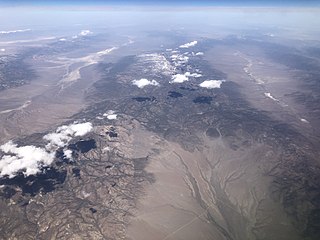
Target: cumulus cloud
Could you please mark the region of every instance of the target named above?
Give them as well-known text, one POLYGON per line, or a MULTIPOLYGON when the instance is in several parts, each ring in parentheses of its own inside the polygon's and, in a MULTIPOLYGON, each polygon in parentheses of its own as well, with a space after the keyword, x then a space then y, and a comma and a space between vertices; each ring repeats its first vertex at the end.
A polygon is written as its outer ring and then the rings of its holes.
POLYGON ((103 114, 104 117, 107 117, 107 119, 112 120, 118 119, 117 118, 117 114, 114 112, 116 111, 110 110, 103 114))
POLYGON ((204 81, 200 84, 199 85, 200 87, 207 88, 209 89, 220 88, 222 83, 225 81, 223 80, 207 80, 205 81, 204 81))
POLYGON ((46 146, 46 148, 50 150, 55 149, 66 146, 69 141, 75 136, 82 136, 90 132, 93 128, 91 123, 89 122, 85 122, 87 123, 77 123, 69 125, 64 125, 59 127, 54 133, 50 133, 44 136, 43 139, 49 142, 46 146))
POLYGON ((179 48, 189 48, 194 46, 199 42, 195 41, 192 41, 192 42, 184 44, 179 46, 179 48))
POLYGON ((3 47, 1 50, 0 48, 0 52, 5 52, 6 51, 3 47))
MULTIPOLYGON (((84 123, 76 123, 69 125, 64 125, 60 127, 53 133, 48 134, 43 137, 44 140, 49 141, 45 148, 42 148, 30 145, 31 146, 19 146, 10 141, 0 146, 0 149, 4 154, 0 160, 0 177, 8 176, 9 178, 13 178, 17 173, 22 172, 25 176, 34 175, 40 172, 42 168, 46 166, 50 166, 54 160, 56 151, 60 147, 65 147, 72 138, 78 136, 82 136, 86 134, 92 130, 92 124, 88 122, 84 123)), ((66 157, 71 159, 72 155, 72 151, 64 148, 64 154, 66 157)))
POLYGON ((189 80, 188 76, 187 76, 184 74, 176 74, 172 76, 172 81, 169 83, 182 83, 189 80))
POLYGON ((89 30, 82 30, 79 34, 72 37, 74 39, 78 38, 80 36, 81 37, 91 35, 94 33, 89 30))
POLYGON ((147 79, 143 78, 139 80, 134 80, 133 79, 132 84, 137 86, 137 87, 142 89, 143 88, 146 86, 150 85, 157 86, 160 84, 155 80, 151 80, 151 81, 147 79))
POLYGON ((187 72, 183 74, 176 74, 172 76, 172 81, 169 83, 182 83, 189 80, 189 77, 197 78, 202 76, 202 75, 198 73, 193 73, 187 72))
POLYGON ((117 118, 117 114, 111 114, 107 116, 107 119, 112 120, 118 119, 117 118))
POLYGON ((202 52, 198 52, 194 54, 197 56, 201 56, 205 54, 202 52))
POLYGON ((18 172, 23 172, 23 174, 27 176, 37 174, 43 166, 49 166, 53 161, 55 156, 54 152, 49 152, 44 149, 33 146, 25 146, 19 147, 11 141, 1 146, 0 148, 4 153, 9 154, 3 156, 0 161, 0 176, 2 177, 7 175, 10 178, 14 177, 18 172))
POLYGON ((94 33, 89 30, 82 30, 79 35, 81 36, 85 36, 93 34, 94 33))
POLYGON ((198 73, 192 73, 188 72, 187 71, 186 76, 191 77, 198 78, 202 76, 202 74, 198 73))

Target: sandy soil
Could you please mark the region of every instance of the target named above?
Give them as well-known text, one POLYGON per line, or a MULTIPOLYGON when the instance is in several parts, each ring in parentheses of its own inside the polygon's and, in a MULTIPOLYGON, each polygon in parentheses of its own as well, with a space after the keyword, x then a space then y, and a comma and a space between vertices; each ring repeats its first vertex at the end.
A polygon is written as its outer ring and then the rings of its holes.
MULTIPOLYGON (((303 134, 307 134, 312 139, 315 134, 320 136, 320 132, 318 131, 319 119, 311 114, 305 105, 296 101, 290 95, 297 92, 304 93, 306 90, 302 88, 301 81, 303 81, 303 77, 299 71, 287 68, 286 66, 276 63, 267 58, 261 50, 254 47, 245 46, 245 48, 235 47, 230 47, 218 46, 208 52, 205 57, 214 67, 228 74, 227 80, 232 81, 240 85, 240 91, 248 102, 254 107, 268 113, 273 118, 289 124, 294 127, 303 134)), ((313 141, 317 143, 318 139, 313 141)))
POLYGON ((276 158, 278 154, 266 146, 257 144, 249 148, 235 151, 227 147, 221 138, 217 139, 210 139, 205 136, 200 136, 204 144, 193 152, 188 152, 176 143, 161 141, 155 147, 160 150, 159 154, 150 157, 150 163, 146 170, 155 176, 155 183, 146 188, 145 196, 138 202, 138 210, 129 227, 127 233, 128 239, 157 239, 161 240, 172 239, 255 239, 255 237, 265 235, 279 239, 292 235, 290 239, 295 239, 294 232, 286 216, 278 205, 273 202, 269 195, 268 188, 270 179, 264 173, 273 167, 261 163, 270 158, 276 158), (264 210, 268 214, 263 214, 264 210), (278 226, 282 226, 280 231, 278 226))
POLYGON ((37 70, 38 77, 29 84, 16 88, 3 91, 0 98, 0 128, 1 142, 4 142, 11 138, 28 135, 33 133, 46 131, 51 128, 69 119, 74 114, 78 112, 83 108, 88 105, 84 99, 86 91, 94 82, 101 78, 97 70, 95 65, 87 65, 84 63, 83 67, 78 67, 80 78, 75 80, 67 86, 59 84, 66 72, 65 65, 54 65, 50 64, 44 65, 40 60, 38 64, 35 60, 34 65, 37 70), (8 106, 9 102, 12 105, 8 106))

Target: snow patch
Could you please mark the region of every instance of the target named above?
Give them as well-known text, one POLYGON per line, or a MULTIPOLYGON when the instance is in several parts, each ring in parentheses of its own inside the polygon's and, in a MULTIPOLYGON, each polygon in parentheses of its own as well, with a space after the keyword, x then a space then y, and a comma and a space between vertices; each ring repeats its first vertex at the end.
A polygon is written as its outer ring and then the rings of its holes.
POLYGON ((272 96, 271 93, 267 92, 263 94, 265 95, 265 96, 273 100, 274 101, 279 102, 279 100, 272 96))
POLYGON ((157 74, 167 75, 167 76, 172 74, 175 70, 175 69, 167 59, 166 57, 161 54, 155 53, 151 53, 149 54, 143 54, 138 56, 138 62, 145 66, 144 67, 143 73, 146 74, 152 74, 156 73, 157 74))
POLYGON ((72 159, 72 150, 68 149, 64 149, 63 152, 65 157, 70 160, 72 159))

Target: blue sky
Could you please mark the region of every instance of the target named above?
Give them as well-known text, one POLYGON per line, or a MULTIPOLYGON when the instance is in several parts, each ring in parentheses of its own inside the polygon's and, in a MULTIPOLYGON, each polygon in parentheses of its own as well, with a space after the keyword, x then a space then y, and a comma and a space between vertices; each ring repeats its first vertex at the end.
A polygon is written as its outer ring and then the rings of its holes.
POLYGON ((228 6, 320 6, 320 0, 197 0, 133 0, 0 0, 0 5, 14 6, 29 5, 55 5, 53 6, 62 5, 122 5, 126 6, 145 5, 152 6, 156 5, 163 6, 228 6))

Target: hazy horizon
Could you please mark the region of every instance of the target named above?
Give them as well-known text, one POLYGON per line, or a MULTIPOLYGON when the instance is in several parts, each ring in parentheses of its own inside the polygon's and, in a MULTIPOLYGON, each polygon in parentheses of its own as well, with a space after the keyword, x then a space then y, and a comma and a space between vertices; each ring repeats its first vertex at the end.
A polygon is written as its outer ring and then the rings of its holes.
POLYGON ((0 202, 1 208, 0 239, 18 239, 101 240, 105 239, 148 240, 259 240, 263 239, 292 240, 320 240, 320 161, 320 0, 300 1, 295 0, 199 1, 164 0, 108 1, 0 0, 0 202))
POLYGON ((127 0, 117 0, 119 1, 111 0, 96 0, 92 1, 82 0, 65 0, 67 1, 60 0, 56 1, 50 0, 25 0, 27 1, 20 0, 6 1, 0 0, 0 6, 110 6, 121 7, 136 6, 143 7, 143 6, 164 7, 220 7, 277 7, 319 7, 320 5, 319 1, 315 0, 308 0, 304 1, 298 0, 284 0, 280 1, 272 0, 267 1, 249 0, 230 0, 226 1, 218 0, 214 1, 206 0, 194 1, 196 0, 186 0, 188 1, 180 0, 157 0, 153 1, 147 0, 135 0, 131 1, 127 0))

